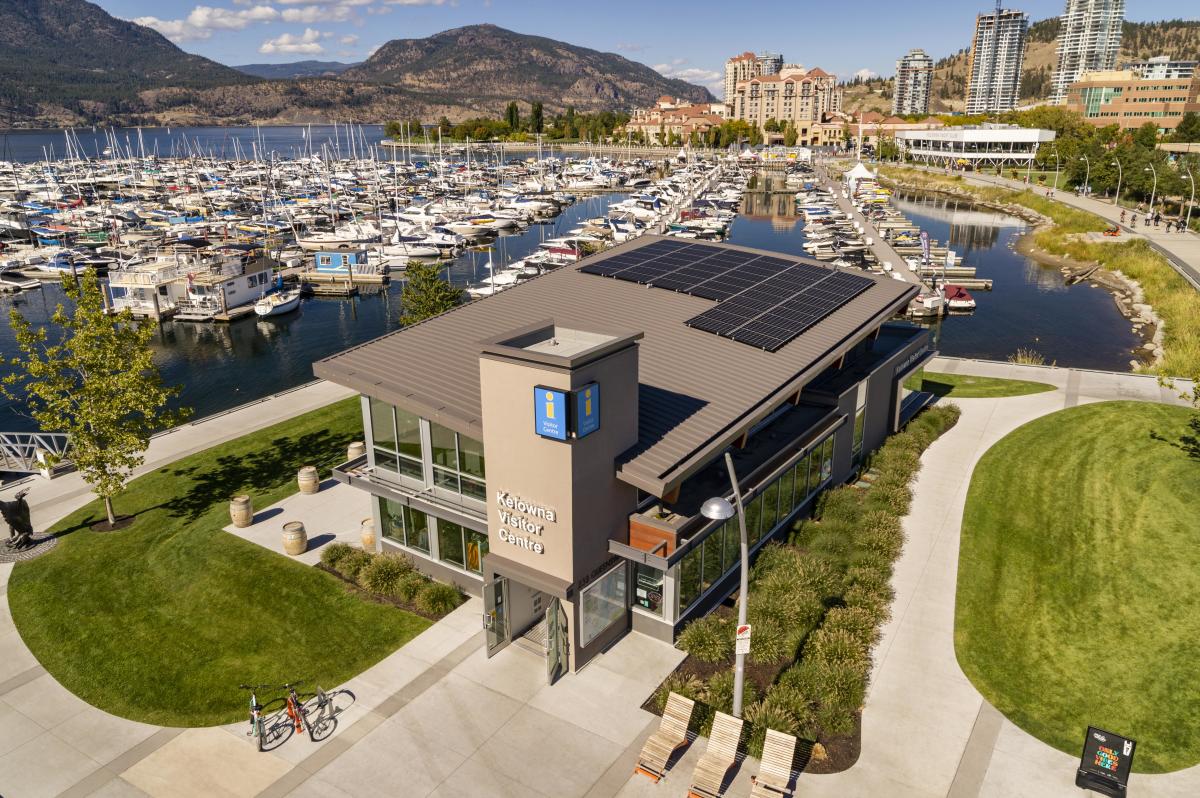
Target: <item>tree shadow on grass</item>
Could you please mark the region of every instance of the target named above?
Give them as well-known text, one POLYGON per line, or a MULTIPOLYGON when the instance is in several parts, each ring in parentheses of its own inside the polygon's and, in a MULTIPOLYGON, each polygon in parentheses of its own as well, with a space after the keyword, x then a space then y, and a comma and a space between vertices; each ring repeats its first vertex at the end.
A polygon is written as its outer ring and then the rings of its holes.
POLYGON ((1151 432, 1150 437, 1155 440, 1167 443, 1179 449, 1190 459, 1200 461, 1200 412, 1192 415, 1188 423, 1188 431, 1180 434, 1178 438, 1172 440, 1157 432, 1151 432))
POLYGON ((177 477, 191 478, 193 485, 188 491, 166 502, 165 506, 172 515, 194 521, 218 503, 242 492, 261 493, 275 488, 295 478, 296 472, 301 466, 310 464, 327 467, 334 461, 346 443, 326 429, 295 437, 281 437, 273 439, 257 451, 240 455, 224 455, 212 461, 171 472, 177 477))

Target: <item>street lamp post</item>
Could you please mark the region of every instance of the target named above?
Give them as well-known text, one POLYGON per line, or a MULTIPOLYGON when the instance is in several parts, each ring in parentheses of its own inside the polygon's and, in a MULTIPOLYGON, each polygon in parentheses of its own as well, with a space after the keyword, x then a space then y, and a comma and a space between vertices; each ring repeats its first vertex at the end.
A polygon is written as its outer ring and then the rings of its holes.
MULTIPOLYGON (((714 520, 728 520, 736 514, 738 518, 740 535, 740 577, 737 624, 739 628, 745 626, 747 622, 748 590, 748 540, 743 503, 731 456, 727 451, 725 457, 734 496, 734 505, 724 498, 718 497, 709 499, 703 504, 701 512, 704 517, 714 520)), ((745 662, 745 655, 739 651, 735 655, 735 665, 732 710, 732 716, 741 719, 744 688, 745 662)))
POLYGON ((1053 152, 1056 163, 1056 167, 1054 184, 1052 189, 1052 193, 1057 193, 1057 184, 1059 179, 1060 167, 1060 163, 1056 145, 1053 145, 1053 152))
POLYGON ((1151 171, 1153 176, 1152 191, 1149 208, 1149 212, 1152 216, 1154 212, 1157 182, 1157 173, 1152 163, 1143 169, 1143 171, 1151 171))
POLYGON ((1190 217, 1195 200, 1195 185, 1193 176, 1190 169, 1184 161, 1183 165, 1189 181, 1191 185, 1191 196, 1185 218, 1184 230, 1190 232, 1190 217))
POLYGON ((1120 193, 1123 174, 1123 170, 1119 160, 1114 157, 1112 164, 1118 168, 1118 181, 1116 189, 1116 193, 1114 202, 1117 207, 1120 207, 1120 193))
POLYGON ((1085 162, 1085 170, 1084 193, 1085 195, 1089 193, 1090 185, 1090 161, 1086 155, 1083 155, 1079 158, 1085 162))

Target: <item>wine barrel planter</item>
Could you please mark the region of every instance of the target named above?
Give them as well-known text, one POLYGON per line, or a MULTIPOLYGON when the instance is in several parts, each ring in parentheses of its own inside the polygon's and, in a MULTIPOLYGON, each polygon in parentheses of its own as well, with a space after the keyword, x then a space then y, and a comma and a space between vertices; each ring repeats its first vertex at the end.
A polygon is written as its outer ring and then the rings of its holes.
POLYGON ((369 517, 363 519, 361 523, 360 533, 360 537, 363 550, 369 552, 376 552, 376 539, 375 524, 373 518, 369 517))
POLYGON ((252 501, 249 495, 242 494, 231 498, 229 507, 230 515, 233 525, 238 528, 244 528, 250 526, 253 522, 253 514, 252 501))
POLYGON ((366 454, 366 446, 364 441, 355 441, 350 443, 347 449, 347 460, 352 461, 366 454))
POLYGON ((298 521, 284 523, 282 537, 283 547, 286 554, 294 556, 304 553, 307 548, 307 534, 303 523, 298 521))
POLYGON ((297 479, 300 493, 308 495, 315 494, 319 491, 320 485, 319 475, 316 468, 312 466, 305 466, 298 470, 297 479))

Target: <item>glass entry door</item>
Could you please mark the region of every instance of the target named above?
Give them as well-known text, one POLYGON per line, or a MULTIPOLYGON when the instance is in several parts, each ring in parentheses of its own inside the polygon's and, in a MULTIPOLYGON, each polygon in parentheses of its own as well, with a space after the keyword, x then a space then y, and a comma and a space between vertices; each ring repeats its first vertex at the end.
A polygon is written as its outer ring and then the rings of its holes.
POLYGON ((558 598, 553 598, 546 610, 547 638, 547 678, 549 684, 553 684, 558 678, 569 670, 569 650, 567 617, 558 598))
POLYGON ((489 658, 502 649, 511 641, 508 607, 508 578, 497 577, 492 581, 485 584, 483 590, 484 611, 483 622, 486 632, 486 653, 489 658))

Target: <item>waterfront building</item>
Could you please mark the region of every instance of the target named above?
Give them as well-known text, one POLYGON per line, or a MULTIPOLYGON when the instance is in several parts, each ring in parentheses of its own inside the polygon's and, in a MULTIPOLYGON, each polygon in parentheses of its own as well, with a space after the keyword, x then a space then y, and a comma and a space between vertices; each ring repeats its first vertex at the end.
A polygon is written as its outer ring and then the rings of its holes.
POLYGON ((945 123, 936 117, 929 117, 917 122, 910 122, 897 116, 885 117, 877 112, 861 112, 856 116, 847 118, 847 123, 855 148, 860 144, 877 148, 882 141, 895 138, 902 131, 921 131, 945 128, 945 123))
POLYGON ((727 60, 725 65, 724 94, 723 101, 731 105, 736 86, 740 82, 764 75, 776 74, 783 68, 783 59, 781 54, 769 52, 757 54, 748 51, 727 60))
POLYGON ((921 48, 914 48, 896 62, 896 69, 892 110, 892 115, 928 114, 933 74, 933 59, 921 48))
POLYGON ((817 146, 828 142, 821 124, 842 108, 843 91, 836 76, 816 67, 810 69, 790 64, 784 66, 777 74, 755 77, 737 84, 734 94, 731 118, 742 120, 763 130, 768 142, 783 139, 782 129, 786 122, 791 122, 798 134, 797 143, 802 146, 817 146), (779 123, 780 132, 772 133, 765 130, 766 122, 772 118, 779 123))
POLYGON ((575 670, 631 629, 669 642, 686 623, 714 609, 736 589, 740 564, 738 523, 705 520, 699 508, 709 497, 731 494, 724 454, 731 453, 744 500, 751 553, 787 532, 824 489, 853 477, 869 453, 907 421, 921 398, 904 390, 904 380, 931 355, 928 331, 892 320, 918 292, 917 286, 864 273, 841 272, 817 261, 734 246, 645 236, 316 363, 315 374, 360 392, 367 454, 335 469, 335 478, 370 493, 383 550, 405 553, 424 572, 483 597, 489 656, 516 639, 546 641, 548 672, 575 670), (771 299, 770 319, 739 313, 734 294, 745 289, 771 299), (792 275, 783 294, 765 282, 784 270, 792 275))
POLYGON ((1129 70, 1135 72, 1144 80, 1185 80, 1196 76, 1198 61, 1193 60, 1175 60, 1166 55, 1162 55, 1143 60, 1127 62, 1120 67, 1121 70, 1129 70))
POLYGON ((1060 105, 1065 102, 1068 88, 1087 72, 1110 71, 1115 68, 1120 51, 1125 5, 1124 0, 1066 0, 1065 10, 1061 17, 1057 49, 1057 64, 1051 80, 1051 102, 1060 105))
POLYGON ((1028 29, 1028 17, 1024 12, 1002 9, 998 4, 994 12, 977 15, 970 56, 966 106, 966 114, 979 114, 1010 111, 1017 105, 1028 29))
POLYGON ((633 109, 629 121, 625 127, 628 132, 641 132, 648 143, 667 144, 671 139, 672 134, 678 135, 681 141, 686 142, 693 131, 703 135, 714 127, 719 127, 726 117, 727 108, 724 103, 695 103, 664 95, 650 108, 633 109))
POLYGON ((945 166, 977 168, 981 167, 1010 166, 1024 168, 1032 163, 1040 146, 1055 140, 1055 131, 1000 124, 986 123, 982 125, 922 130, 901 130, 894 136, 902 152, 917 161, 945 166))
POLYGON ((1065 107, 1080 114, 1091 123, 1099 127, 1116 124, 1123 129, 1137 129, 1147 122, 1153 122, 1161 133, 1172 132, 1186 113, 1200 113, 1200 78, 1146 79, 1131 70, 1087 73, 1069 87, 1065 107))

